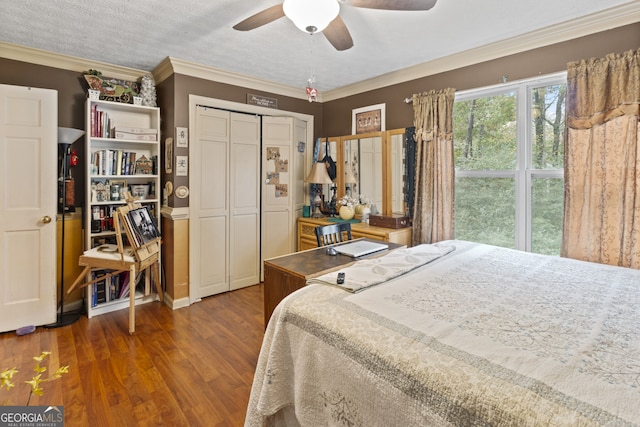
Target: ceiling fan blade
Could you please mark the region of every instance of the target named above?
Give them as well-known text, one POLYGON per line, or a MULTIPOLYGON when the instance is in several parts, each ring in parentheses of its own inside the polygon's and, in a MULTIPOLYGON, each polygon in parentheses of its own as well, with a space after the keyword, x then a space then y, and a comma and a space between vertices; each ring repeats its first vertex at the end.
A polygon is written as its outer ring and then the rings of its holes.
POLYGON ((328 40, 337 50, 341 51, 349 49, 353 46, 353 41, 351 36, 344 22, 339 15, 322 31, 322 32, 328 40))
POLYGON ((237 24, 232 27, 236 30, 243 31, 249 31, 274 21, 285 16, 282 4, 278 4, 255 14, 251 16, 237 24))
POLYGON ((417 11, 423 11, 431 9, 435 4, 437 0, 344 0, 344 3, 348 4, 354 7, 366 8, 373 9, 392 10, 417 11))

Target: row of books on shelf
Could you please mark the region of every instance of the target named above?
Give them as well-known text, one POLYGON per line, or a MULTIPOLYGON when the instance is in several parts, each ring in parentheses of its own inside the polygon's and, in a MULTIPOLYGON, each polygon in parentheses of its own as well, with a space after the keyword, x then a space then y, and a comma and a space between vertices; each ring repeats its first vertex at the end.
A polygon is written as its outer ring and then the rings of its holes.
MULTIPOLYGON (((128 298, 130 294, 130 275, 128 271, 126 271, 119 274, 115 274, 93 284, 91 290, 91 306, 95 307, 100 304, 117 300, 128 298)), ((104 274, 104 272, 98 271, 92 273, 94 279, 104 274)))
POLYGON ((105 149, 96 151, 91 153, 91 175, 142 175, 157 174, 157 154, 147 158, 144 154, 140 156, 135 152, 131 152, 122 150, 105 149))
POLYGON ((117 127, 113 119, 109 116, 109 112, 99 109, 97 105, 93 105, 91 111, 90 117, 91 137, 104 138, 109 138, 146 141, 158 141, 158 129, 150 128, 130 127, 122 126, 117 127))

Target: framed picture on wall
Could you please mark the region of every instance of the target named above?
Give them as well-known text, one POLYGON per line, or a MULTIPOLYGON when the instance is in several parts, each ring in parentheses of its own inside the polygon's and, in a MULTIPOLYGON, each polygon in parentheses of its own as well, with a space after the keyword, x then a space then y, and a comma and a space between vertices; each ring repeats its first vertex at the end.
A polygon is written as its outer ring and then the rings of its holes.
POLYGON ((352 110, 352 134, 358 134, 374 132, 385 131, 385 114, 386 104, 383 103, 370 106, 358 108, 352 110))
POLYGON ((173 138, 169 137, 165 139, 165 157, 164 155, 165 163, 165 172, 168 174, 172 173, 173 169, 173 138))
POLYGON ((176 147, 181 147, 185 148, 188 147, 188 128, 182 127, 177 127, 176 130, 176 147))

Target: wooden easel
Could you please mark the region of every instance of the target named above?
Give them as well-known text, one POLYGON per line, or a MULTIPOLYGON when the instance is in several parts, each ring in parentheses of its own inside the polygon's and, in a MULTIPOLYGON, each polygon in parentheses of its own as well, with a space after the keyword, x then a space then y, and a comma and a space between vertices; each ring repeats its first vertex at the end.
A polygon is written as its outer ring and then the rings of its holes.
POLYGON ((79 265, 84 267, 83 271, 69 288, 67 295, 75 289, 84 287, 91 284, 96 283, 123 272, 129 271, 130 284, 129 301, 129 333, 133 334, 135 330, 135 290, 137 283, 136 272, 146 271, 145 278, 145 295, 150 294, 150 276, 152 276, 159 299, 163 301, 163 294, 160 282, 160 271, 159 258, 161 238, 156 238, 144 244, 138 244, 127 218, 127 213, 131 210, 137 209, 142 206, 132 198, 131 193, 126 194, 127 205, 117 209, 114 215, 114 227, 116 232, 117 252, 106 253, 101 251, 101 247, 92 248, 79 257, 79 265), (94 279, 90 279, 91 270, 111 270, 94 279), (123 227, 131 246, 124 247, 122 237, 122 231, 123 227))

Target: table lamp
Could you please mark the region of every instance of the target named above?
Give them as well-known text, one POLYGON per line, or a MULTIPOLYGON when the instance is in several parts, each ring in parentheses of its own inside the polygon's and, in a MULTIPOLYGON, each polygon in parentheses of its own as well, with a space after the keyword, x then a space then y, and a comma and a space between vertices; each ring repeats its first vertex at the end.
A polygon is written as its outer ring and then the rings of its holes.
POLYGON ((320 210, 320 208, 322 201, 320 195, 322 192, 321 184, 331 184, 332 182, 329 176, 324 162, 317 162, 313 164, 311 171, 305 180, 305 183, 316 184, 316 195, 314 199, 315 210, 312 216, 314 218, 321 218, 324 216, 320 210))
POLYGON ((351 196, 353 184, 357 184, 357 180, 354 175, 352 168, 345 161, 345 178, 346 190, 348 195, 351 196))

